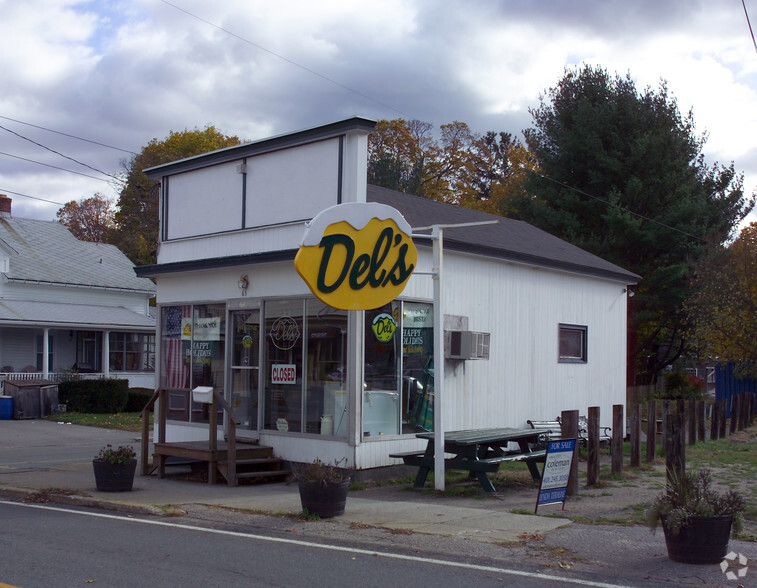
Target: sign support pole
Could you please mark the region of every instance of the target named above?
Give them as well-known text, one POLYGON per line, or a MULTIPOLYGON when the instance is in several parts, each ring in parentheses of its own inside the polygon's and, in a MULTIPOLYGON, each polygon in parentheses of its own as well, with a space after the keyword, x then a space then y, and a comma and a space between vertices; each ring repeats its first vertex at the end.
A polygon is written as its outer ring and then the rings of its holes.
MULTIPOLYGON (((497 224, 498 220, 444 225, 439 224, 414 229, 412 238, 430 238, 433 242, 433 265, 431 273, 434 284, 434 392, 433 411, 434 433, 434 472, 435 490, 445 491, 444 427, 443 422, 443 408, 444 404, 443 395, 445 374, 444 363, 444 316, 442 302, 443 231, 444 228, 458 228, 493 224, 497 224), (415 233, 421 230, 431 230, 431 234, 415 233)), ((415 271, 416 274, 428 273, 415 271)))
POLYGON ((444 491, 445 487, 443 407, 444 369, 444 329, 442 305, 442 271, 443 249, 443 228, 439 225, 433 225, 432 230, 434 265, 432 270, 434 290, 434 398, 433 406, 434 438, 435 448, 434 472, 435 488, 440 491, 444 491))

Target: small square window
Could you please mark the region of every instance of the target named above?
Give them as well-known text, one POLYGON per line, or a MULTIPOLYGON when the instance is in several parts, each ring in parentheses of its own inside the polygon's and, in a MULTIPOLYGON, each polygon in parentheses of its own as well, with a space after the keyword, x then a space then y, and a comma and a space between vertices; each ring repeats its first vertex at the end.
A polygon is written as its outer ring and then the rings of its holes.
POLYGON ((587 326, 559 324, 559 362, 564 363, 587 363, 587 326))

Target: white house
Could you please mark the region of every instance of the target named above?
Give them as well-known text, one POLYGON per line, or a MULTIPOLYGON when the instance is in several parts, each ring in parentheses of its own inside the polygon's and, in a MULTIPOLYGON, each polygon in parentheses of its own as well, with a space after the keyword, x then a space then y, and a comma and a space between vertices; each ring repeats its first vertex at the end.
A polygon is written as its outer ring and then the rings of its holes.
POLYGON ((76 372, 87 377, 115 377, 128 379, 131 387, 155 388, 155 318, 151 315, 149 303, 155 292, 155 285, 148 279, 137 277, 129 259, 114 246, 77 240, 61 223, 12 217, 11 199, 0 194, 0 380, 38 378, 58 380, 66 373, 76 372))
POLYGON ((397 463, 389 454, 418 448, 414 432, 432 422, 434 378, 444 377, 444 430, 505 426, 525 427, 527 419, 554 419, 561 411, 600 406, 603 423, 610 424, 612 405, 625 403, 627 287, 640 277, 524 223, 367 185, 367 137, 375 122, 357 117, 323 126, 238 146, 152 168, 147 175, 161 181, 160 245, 157 264, 136 268, 138 275, 157 280, 159 386, 168 390, 166 440, 175 442, 207 439, 208 406, 194 403, 189 391, 197 386, 214 386, 234 408, 238 434, 272 447, 277 457, 298 462, 345 459, 359 470, 397 463), (356 202, 382 203, 399 211, 416 233, 417 265, 404 290, 392 301, 374 310, 339 310, 318 300, 296 270, 293 262, 309 221, 329 206, 356 202), (498 223, 444 229, 441 305, 444 325, 434 323, 432 240, 418 236, 422 227, 493 221, 498 223), (444 369, 432 366, 434 331, 444 328, 446 339, 444 369))

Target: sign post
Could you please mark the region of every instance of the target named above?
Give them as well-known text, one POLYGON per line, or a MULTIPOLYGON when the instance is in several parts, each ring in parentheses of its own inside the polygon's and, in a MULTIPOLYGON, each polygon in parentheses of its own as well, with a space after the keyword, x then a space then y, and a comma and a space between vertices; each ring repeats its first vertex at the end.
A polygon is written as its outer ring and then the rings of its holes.
POLYGON ((544 466, 540 488, 535 509, 535 515, 539 506, 550 504, 561 503, 564 510, 569 477, 577 439, 562 439, 549 442, 544 466))

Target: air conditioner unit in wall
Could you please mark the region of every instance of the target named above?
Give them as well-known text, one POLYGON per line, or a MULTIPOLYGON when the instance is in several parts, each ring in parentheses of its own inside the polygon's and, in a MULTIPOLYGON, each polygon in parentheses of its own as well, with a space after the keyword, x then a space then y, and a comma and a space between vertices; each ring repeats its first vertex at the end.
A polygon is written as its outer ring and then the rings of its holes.
POLYGON ((445 357, 451 359, 489 359, 489 355, 490 333, 467 331, 448 331, 448 341, 445 341, 445 357))

